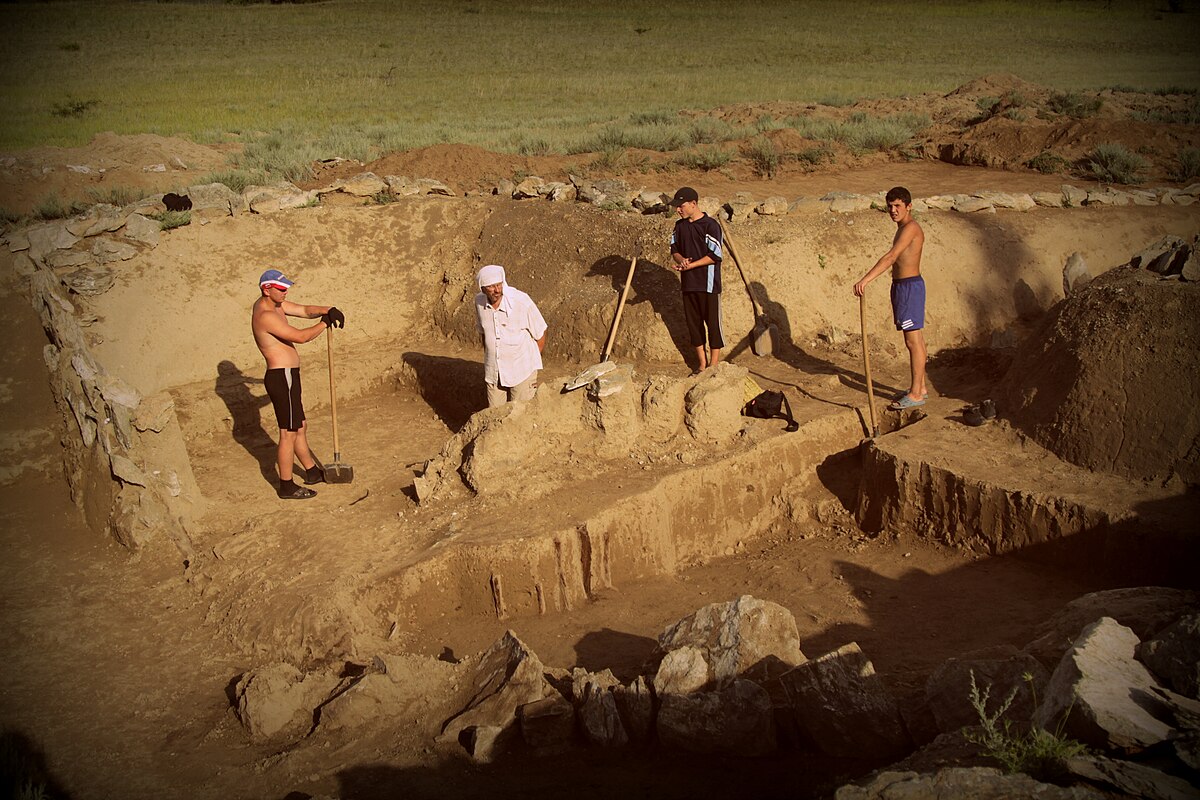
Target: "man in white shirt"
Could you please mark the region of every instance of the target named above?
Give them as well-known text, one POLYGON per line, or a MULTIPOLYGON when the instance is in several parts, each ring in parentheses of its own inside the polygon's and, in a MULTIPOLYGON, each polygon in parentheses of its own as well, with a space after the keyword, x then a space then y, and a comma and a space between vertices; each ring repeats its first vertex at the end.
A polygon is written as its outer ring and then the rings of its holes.
POLYGON ((484 368, 488 407, 496 407, 510 401, 527 401, 534 398, 537 387, 537 373, 543 366, 541 356, 546 341, 547 325, 538 308, 529 295, 506 284, 504 269, 498 265, 487 265, 478 274, 479 293, 475 298, 478 326, 484 351, 484 368))

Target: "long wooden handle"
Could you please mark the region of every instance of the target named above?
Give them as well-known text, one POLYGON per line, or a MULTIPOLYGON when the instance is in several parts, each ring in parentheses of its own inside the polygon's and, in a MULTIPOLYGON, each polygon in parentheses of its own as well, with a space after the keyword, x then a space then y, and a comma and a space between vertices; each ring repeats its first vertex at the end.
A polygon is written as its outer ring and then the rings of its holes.
POLYGON ((334 462, 340 461, 340 447, 337 420, 336 394, 333 361, 333 347, 332 343, 333 333, 333 327, 329 326, 326 330, 327 344, 327 355, 330 391, 332 424, 334 448, 334 462))
POLYGON ((876 436, 878 432, 875 410, 873 386, 866 329, 865 295, 860 295, 860 324, 865 377, 866 378, 867 394, 872 437, 876 436))
POLYGON ((637 257, 633 257, 623 289, 619 301, 612 328, 603 349, 601 359, 601 363, 608 361, 620 322, 626 300, 630 287, 637 261, 637 257))
POLYGON ((761 314, 749 281, 740 259, 737 254, 736 249, 727 229, 722 228, 723 237, 726 248, 731 256, 744 284, 750 299, 756 321, 761 314))

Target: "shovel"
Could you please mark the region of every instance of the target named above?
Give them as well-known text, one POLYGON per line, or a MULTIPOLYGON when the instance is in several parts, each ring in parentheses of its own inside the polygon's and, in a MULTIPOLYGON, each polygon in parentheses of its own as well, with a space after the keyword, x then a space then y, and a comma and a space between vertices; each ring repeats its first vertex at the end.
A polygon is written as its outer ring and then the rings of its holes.
POLYGON ((637 262, 637 257, 633 257, 620 298, 612 326, 602 352, 600 362, 587 368, 564 386, 564 391, 571 391, 587 384, 601 376, 615 369, 616 365, 609 361, 611 353, 637 262))
POLYGON ((868 342, 865 325, 865 296, 860 294, 860 322, 863 356, 871 429, 871 439, 879 436, 879 429, 876 419, 873 386, 869 355, 868 342))
POLYGON ((323 473, 326 482, 332 484, 353 482, 353 467, 341 462, 337 418, 336 397, 333 362, 333 327, 326 329, 332 424, 334 446, 333 463, 323 465, 323 473))
POLYGON ((768 356, 772 354, 772 333, 769 319, 758 305, 745 271, 735 249, 735 245, 729 235, 728 230, 723 228, 722 232, 725 245, 742 279, 750 299, 755 320, 754 327, 751 333, 750 344, 752 352, 758 356, 768 356))

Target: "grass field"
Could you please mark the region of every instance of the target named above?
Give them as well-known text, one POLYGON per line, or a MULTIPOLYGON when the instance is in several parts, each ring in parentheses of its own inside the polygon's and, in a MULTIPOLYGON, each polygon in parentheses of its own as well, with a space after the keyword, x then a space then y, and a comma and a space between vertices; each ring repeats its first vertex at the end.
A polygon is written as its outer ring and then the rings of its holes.
POLYGON ((1168 12, 1168 0, 1048 0, 1026 3, 968 0, 918 4, 885 0, 787 2, 690 0, 686 5, 637 1, 577 3, 524 0, 334 0, 303 5, 236 5, 214 2, 56 2, 0 4, 0 149, 83 144, 96 132, 182 134, 203 142, 235 135, 257 142, 264 164, 272 150, 306 149, 305 155, 357 155, 455 140, 509 151, 547 149, 565 152, 585 147, 607 123, 637 114, 711 108, 729 102, 787 100, 844 103, 857 98, 948 90, 983 73, 1006 72, 1065 90, 1108 86, 1200 88, 1200 1, 1182 2, 1183 13, 1168 12))

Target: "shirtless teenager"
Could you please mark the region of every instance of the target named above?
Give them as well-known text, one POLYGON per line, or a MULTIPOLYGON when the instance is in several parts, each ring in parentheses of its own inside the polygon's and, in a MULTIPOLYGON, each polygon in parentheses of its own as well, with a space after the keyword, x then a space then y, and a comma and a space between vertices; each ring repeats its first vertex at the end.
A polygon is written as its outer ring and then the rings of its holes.
POLYGON ((897 329, 903 332, 905 344, 909 352, 911 380, 909 389, 895 400, 890 407, 895 410, 923 406, 928 395, 926 384, 926 363, 927 351, 923 334, 926 291, 924 281, 920 274, 920 265, 924 240, 923 230, 911 215, 912 200, 910 192, 905 187, 894 187, 886 195, 888 211, 897 228, 891 248, 853 287, 855 296, 863 296, 866 286, 890 267, 892 271, 891 299, 894 319, 897 329))
POLYGON ((333 306, 300 305, 286 301, 286 295, 293 282, 276 269, 268 269, 260 277, 259 284, 261 295, 253 305, 252 328, 255 341, 266 361, 267 369, 263 382, 273 405, 280 430, 277 458, 279 481, 278 496, 282 499, 306 499, 316 496, 316 491, 295 484, 293 480, 293 460, 298 457, 305 470, 304 483, 309 484, 323 482, 323 474, 311 452, 307 440, 307 425, 302 404, 299 359, 295 344, 312 341, 330 326, 344 327, 345 315, 333 306), (287 321, 287 316, 314 319, 320 317, 318 324, 302 329, 294 327, 287 321))

